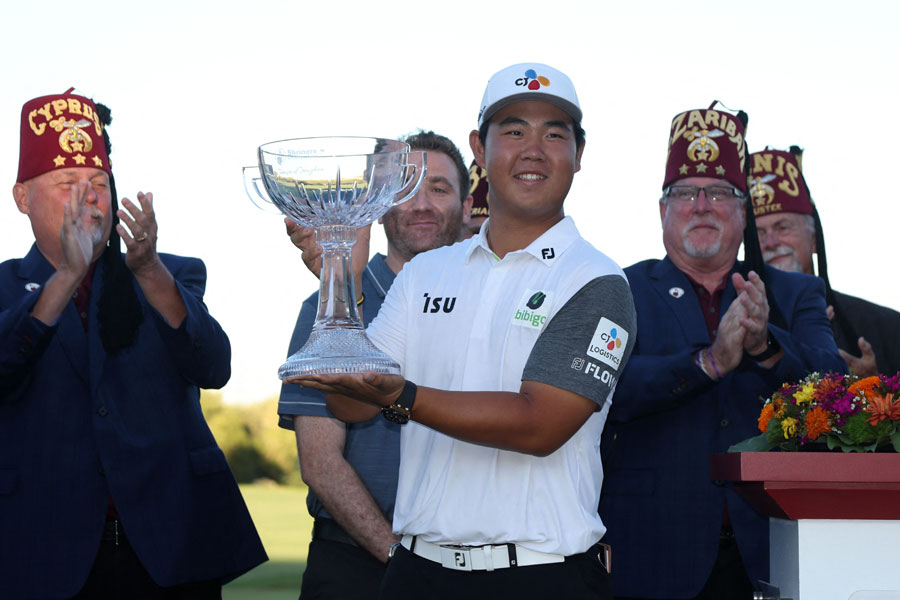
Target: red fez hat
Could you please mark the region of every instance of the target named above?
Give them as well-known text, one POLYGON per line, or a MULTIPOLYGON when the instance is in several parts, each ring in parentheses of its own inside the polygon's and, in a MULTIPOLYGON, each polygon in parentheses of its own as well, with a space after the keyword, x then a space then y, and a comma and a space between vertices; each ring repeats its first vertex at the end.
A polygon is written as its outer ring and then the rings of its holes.
POLYGON ((473 201, 470 216, 473 217, 489 217, 489 187, 486 170, 480 168, 474 160, 469 169, 470 193, 473 197, 473 201))
POLYGON ((754 209, 754 216, 785 212, 814 215, 812 202, 801 169, 802 150, 796 147, 792 149, 797 153, 769 149, 767 146, 765 150, 750 155, 750 175, 748 181, 754 209))
POLYGON ((103 127, 95 105, 92 100, 72 93, 73 87, 63 94, 44 96, 29 101, 23 107, 21 121, 19 166, 17 182, 22 182, 55 169, 78 167, 92 167, 102 169, 111 175, 110 165, 103 134, 103 127))
POLYGON ((726 180, 739 190, 747 192, 747 185, 745 169, 747 156, 745 139, 746 115, 742 111, 736 116, 721 110, 713 110, 714 103, 708 110, 698 109, 680 113, 673 119, 670 132, 665 178, 663 189, 680 179, 691 177, 712 177, 726 180))

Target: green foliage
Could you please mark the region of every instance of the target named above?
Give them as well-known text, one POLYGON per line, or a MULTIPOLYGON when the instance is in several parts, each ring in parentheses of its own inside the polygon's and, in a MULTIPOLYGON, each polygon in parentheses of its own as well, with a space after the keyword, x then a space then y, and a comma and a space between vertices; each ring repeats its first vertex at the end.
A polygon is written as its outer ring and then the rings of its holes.
POLYGON ((769 422, 767 430, 765 434, 763 434, 770 445, 770 448, 774 448, 785 441, 784 433, 781 427, 781 420, 773 417, 769 422))
POLYGON ((729 447, 728 452, 765 452, 777 446, 777 442, 774 443, 769 440, 767 432, 744 440, 729 447))
POLYGON ((249 483, 259 480, 269 480, 288 485, 303 485, 299 473, 294 433, 278 427, 277 398, 271 398, 249 405, 226 404, 222 400, 221 393, 203 389, 201 399, 203 411, 210 428, 223 451, 236 478, 239 483, 249 483))
POLYGON ((850 417, 843 430, 850 443, 857 444, 864 444, 872 442, 878 439, 879 435, 879 427, 872 427, 867 421, 868 414, 864 413, 859 413, 850 417))

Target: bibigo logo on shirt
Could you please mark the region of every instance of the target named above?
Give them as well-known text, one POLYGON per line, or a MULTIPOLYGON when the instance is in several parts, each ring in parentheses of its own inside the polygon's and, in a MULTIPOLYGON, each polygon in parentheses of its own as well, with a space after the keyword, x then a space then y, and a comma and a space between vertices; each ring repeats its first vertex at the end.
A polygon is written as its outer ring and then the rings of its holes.
POLYGON ((550 314, 552 305, 550 293, 540 290, 526 290, 521 297, 516 306, 512 321, 514 325, 535 329, 541 329, 546 323, 550 314))
POLYGON ((587 354, 616 369, 619 365, 627 345, 628 333, 620 326, 606 318, 602 317, 599 322, 588 348, 587 354))

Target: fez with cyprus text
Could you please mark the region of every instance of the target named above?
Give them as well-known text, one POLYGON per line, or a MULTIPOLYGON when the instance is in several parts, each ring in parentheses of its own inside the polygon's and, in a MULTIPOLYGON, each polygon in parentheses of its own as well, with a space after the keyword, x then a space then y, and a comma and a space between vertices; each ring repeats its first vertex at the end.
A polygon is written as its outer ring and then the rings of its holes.
POLYGON ((17 184, 53 170, 77 167, 92 167, 100 169, 111 175, 110 163, 103 138, 103 127, 93 101, 85 97, 73 94, 72 88, 62 94, 44 96, 28 101, 23 107, 21 121, 19 164, 17 184))

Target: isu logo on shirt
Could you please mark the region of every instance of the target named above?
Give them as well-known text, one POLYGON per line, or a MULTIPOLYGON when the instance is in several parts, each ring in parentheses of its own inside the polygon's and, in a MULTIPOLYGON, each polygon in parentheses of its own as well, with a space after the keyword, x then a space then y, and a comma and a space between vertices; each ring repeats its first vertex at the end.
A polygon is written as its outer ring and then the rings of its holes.
POLYGON ((437 313, 441 311, 445 313, 450 313, 453 309, 455 307, 456 297, 431 297, 428 293, 424 293, 425 303, 424 301, 423 313, 437 313))

